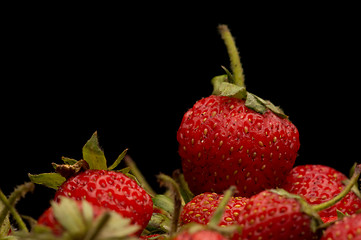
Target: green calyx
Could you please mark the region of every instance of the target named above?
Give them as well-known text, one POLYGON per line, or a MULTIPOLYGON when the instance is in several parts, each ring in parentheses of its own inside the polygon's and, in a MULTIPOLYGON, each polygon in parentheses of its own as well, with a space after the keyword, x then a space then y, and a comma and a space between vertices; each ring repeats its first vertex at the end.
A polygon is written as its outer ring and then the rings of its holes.
POLYGON ((236 47, 234 39, 231 34, 230 31, 226 25, 219 25, 218 29, 225 44, 227 48, 230 59, 232 74, 229 70, 222 66, 226 73, 227 74, 216 76, 211 80, 213 85, 214 90, 212 94, 222 96, 232 97, 240 99, 245 100, 245 105, 249 108, 259 113, 264 114, 268 110, 270 110, 280 117, 283 118, 289 118, 284 113, 281 108, 276 106, 269 101, 263 99, 251 93, 247 92, 244 82, 244 77, 243 70, 238 51, 236 47))
POLYGON ((103 170, 107 170, 118 171, 123 173, 130 177, 138 182, 135 176, 128 173, 133 169, 129 167, 119 170, 114 170, 120 163, 126 155, 128 149, 125 149, 118 157, 113 164, 107 167, 107 161, 103 151, 99 145, 98 137, 96 131, 82 148, 83 159, 79 160, 71 159, 73 158, 62 157, 63 164, 52 164, 55 171, 50 173, 32 174, 29 173, 28 175, 30 179, 33 183, 40 184, 56 190, 69 178, 79 173, 88 169, 103 170))

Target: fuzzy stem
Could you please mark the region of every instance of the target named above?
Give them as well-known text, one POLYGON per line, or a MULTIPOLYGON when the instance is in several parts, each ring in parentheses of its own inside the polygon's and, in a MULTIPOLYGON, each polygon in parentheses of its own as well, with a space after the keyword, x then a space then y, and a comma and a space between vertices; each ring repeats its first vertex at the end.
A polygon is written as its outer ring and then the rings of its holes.
POLYGON ((230 60, 231 68, 233 75, 234 80, 234 84, 239 85, 237 86, 243 87, 245 86, 244 81, 244 76, 239 54, 233 37, 227 25, 218 25, 218 30, 226 46, 230 60))
POLYGON ((223 198, 219 204, 212 217, 208 224, 208 225, 213 226, 218 226, 219 223, 224 213, 226 205, 227 205, 231 198, 234 194, 237 188, 235 186, 231 186, 230 188, 226 190, 223 196, 223 198))
POLYGON ((19 214, 16 210, 9 202, 7 198, 4 194, 0 188, 0 200, 10 212, 12 214, 20 229, 26 232, 29 232, 28 227, 27 229, 26 225, 19 214))
POLYGON ((186 204, 194 198, 194 194, 191 192, 187 183, 184 178, 184 177, 183 173, 182 175, 179 169, 178 169, 173 172, 173 178, 179 186, 181 195, 182 197, 182 204, 186 204))
POLYGON ((348 194, 348 193, 351 189, 357 182, 361 172, 361 164, 360 164, 356 166, 353 175, 350 180, 342 191, 335 197, 330 200, 320 204, 312 206, 312 209, 317 212, 321 211, 335 204, 348 194))
POLYGON ((158 181, 162 184, 166 185, 171 191, 173 195, 174 199, 174 211, 173 213, 171 227, 169 233, 170 236, 177 231, 178 226, 178 222, 182 206, 182 203, 180 190, 178 184, 171 177, 161 173, 162 174, 157 175, 158 181))
POLYGON ((141 184, 142 186, 146 191, 149 194, 153 197, 157 194, 156 193, 150 185, 146 180, 146 179, 139 169, 136 164, 133 160, 129 155, 126 155, 124 158, 125 162, 128 167, 130 167, 131 171, 141 184))

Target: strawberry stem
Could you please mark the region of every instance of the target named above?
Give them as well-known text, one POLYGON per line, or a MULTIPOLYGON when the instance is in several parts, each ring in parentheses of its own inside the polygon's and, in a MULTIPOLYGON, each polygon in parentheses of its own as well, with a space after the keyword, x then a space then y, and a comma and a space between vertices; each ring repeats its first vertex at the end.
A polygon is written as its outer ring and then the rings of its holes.
POLYGON ((20 229, 24 230, 26 232, 28 231, 26 226, 22 219, 17 211, 14 206, 20 198, 25 196, 28 192, 32 192, 33 191, 35 186, 32 182, 27 182, 15 188, 15 190, 9 195, 8 199, 0 189, 0 206, 2 201, 5 207, 0 212, 0 227, 3 223, 3 222, 8 214, 9 210, 12 215, 13 215, 14 219, 17 223, 18 224, 20 229))
POLYGON ((147 193, 153 197, 157 194, 156 193, 147 181, 146 179, 133 160, 129 155, 125 155, 124 158, 124 160, 127 166, 130 167, 131 171, 133 174, 138 180, 147 193))
POLYGON ((161 174, 157 175, 158 181, 162 184, 160 185, 164 185, 169 189, 170 189, 173 196, 174 204, 174 209, 173 216, 169 233, 170 237, 173 233, 177 232, 178 225, 178 221, 180 216, 180 212, 182 207, 182 202, 180 190, 178 184, 170 176, 160 173, 161 174))
POLYGON ((0 200, 3 204, 10 212, 12 215, 14 219, 17 223, 19 227, 19 229, 24 231, 25 232, 29 232, 28 227, 27 229, 26 225, 17 211, 9 202, 7 198, 0 188, 0 200))
POLYGON ((214 226, 212 227, 218 226, 219 222, 220 222, 225 210, 225 208, 228 203, 234 194, 237 188, 234 186, 230 186, 230 188, 225 191, 223 197, 223 198, 219 204, 212 217, 208 224, 210 226, 214 226))
POLYGON ((234 82, 233 83, 241 87, 245 87, 244 80, 244 76, 239 54, 233 37, 227 25, 218 25, 218 30, 226 46, 230 60, 231 68, 234 82))
POLYGON ((187 183, 184 178, 184 176, 180 171, 179 169, 178 169, 173 172, 173 177, 176 182, 179 186, 180 191, 182 198, 182 204, 186 204, 194 198, 194 194, 191 192, 187 183))
POLYGON ((317 212, 321 211, 335 204, 348 194, 348 193, 351 189, 357 182, 361 172, 361 164, 360 164, 356 166, 353 175, 350 180, 342 191, 337 196, 330 200, 320 204, 312 206, 312 209, 317 212))

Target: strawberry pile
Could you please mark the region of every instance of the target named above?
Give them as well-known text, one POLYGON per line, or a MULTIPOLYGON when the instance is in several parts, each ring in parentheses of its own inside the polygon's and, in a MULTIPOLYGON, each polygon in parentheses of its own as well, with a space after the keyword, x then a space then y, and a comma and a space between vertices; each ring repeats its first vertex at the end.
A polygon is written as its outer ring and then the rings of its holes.
POLYGON ((221 24, 218 29, 230 55, 231 70, 224 68, 225 74, 212 78, 213 94, 199 100, 184 115, 177 133, 182 170, 175 170, 172 176, 161 174, 157 175, 160 185, 167 189, 164 193, 156 193, 147 182, 125 149, 112 164, 108 164, 95 132, 82 149, 83 157, 79 160, 63 157, 62 164, 53 163, 53 172, 28 175, 30 181, 18 187, 8 197, 0 190, 0 239, 23 240, 41 239, 66 240, 157 239, 191 240, 202 239, 228 240, 295 239, 361 239, 361 198, 359 181, 361 170, 361 164, 354 163, 349 177, 329 166, 315 164, 299 165, 296 160, 300 146, 299 132, 297 128, 280 108, 246 90, 242 66, 234 40, 227 26, 221 24), (35 183, 54 189, 53 199, 38 219, 20 215, 15 204, 29 192, 34 191, 35 183), (121 162, 126 164, 126 168, 118 169, 121 162))

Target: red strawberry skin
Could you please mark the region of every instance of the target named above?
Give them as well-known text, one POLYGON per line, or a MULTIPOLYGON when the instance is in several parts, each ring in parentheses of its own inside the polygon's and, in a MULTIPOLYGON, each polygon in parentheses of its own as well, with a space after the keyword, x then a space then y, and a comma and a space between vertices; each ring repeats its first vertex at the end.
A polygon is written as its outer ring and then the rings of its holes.
POLYGON ((265 189, 278 187, 284 180, 286 176, 293 166, 300 146, 298 129, 287 119, 281 118, 269 110, 262 114, 256 112, 245 106, 245 101, 235 98, 211 95, 196 102, 194 106, 185 113, 177 134, 177 139, 179 143, 179 151, 182 161, 182 168, 186 179, 192 192, 196 195, 205 192, 214 192, 221 193, 232 185, 238 186, 239 195, 249 197, 265 189))
POLYGON ((148 240, 146 239, 156 240, 154 239, 161 240, 166 239, 165 236, 162 236, 158 234, 154 234, 150 235, 140 236, 139 239, 145 239, 148 240))
MULTIPOLYGON (((310 165, 295 166, 287 177, 285 183, 282 188, 291 193, 303 196, 308 203, 315 205, 328 201, 340 193, 344 187, 343 181, 348 178, 342 173, 328 166, 320 165, 310 165)), ((361 200, 351 190, 344 198, 333 206, 319 212, 320 217, 327 222, 337 217, 336 209, 337 209, 345 214, 351 215, 361 208, 361 200)))
POLYGON ((61 226, 55 218, 54 216, 52 207, 51 207, 44 211, 40 217, 39 216, 38 223, 39 225, 43 225, 48 227, 52 230, 54 234, 58 236, 62 234, 63 230, 61 226))
POLYGON ((228 240, 224 236, 217 232, 209 230, 203 230, 193 233, 186 232, 186 231, 179 234, 172 240, 228 240))
POLYGON ((351 240, 349 239, 356 240, 361 240, 361 214, 352 214, 354 215, 344 217, 342 220, 338 221, 333 225, 332 225, 326 229, 321 239, 322 240, 351 240))
POLYGON ((325 217, 321 217, 321 219, 324 223, 333 222, 338 220, 338 217, 336 216, 329 216, 325 217))
MULTIPOLYGON (((201 224, 206 224, 209 222, 218 206, 223 197, 224 196, 216 193, 203 193, 196 196, 189 202, 184 206, 180 216, 180 221, 182 225, 189 223, 194 222, 201 224)), ((240 214, 244 207, 248 199, 243 197, 232 197, 226 207, 222 218, 219 224, 220 226, 225 225, 231 225, 235 223, 237 218, 240 214)))
POLYGON ((134 181, 125 175, 119 172, 100 170, 87 170, 69 179, 60 186, 55 195, 55 200, 58 201, 60 196, 65 196, 77 200, 84 199, 94 205, 103 207, 107 209, 113 210, 124 217, 131 219, 131 223, 139 225, 141 229, 138 233, 140 234, 142 230, 146 227, 152 215, 153 209, 153 203, 149 194, 134 181))
POLYGON ((302 212, 300 203, 295 198, 287 198, 267 190, 257 194, 250 198, 238 219, 238 223, 243 227, 241 234, 236 233, 232 239, 234 240, 239 239, 245 240, 268 239, 278 240, 285 239, 302 239, 307 240, 314 239, 318 239, 318 236, 310 230, 311 217, 302 212))

